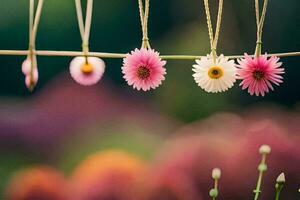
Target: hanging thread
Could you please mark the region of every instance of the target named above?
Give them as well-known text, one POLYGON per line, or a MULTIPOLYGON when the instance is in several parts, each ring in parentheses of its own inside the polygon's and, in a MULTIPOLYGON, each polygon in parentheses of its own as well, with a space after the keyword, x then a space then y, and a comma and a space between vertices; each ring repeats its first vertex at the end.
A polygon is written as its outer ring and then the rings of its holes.
MULTIPOLYGON (((34 55, 43 56, 68 56, 72 57, 77 56, 88 56, 104 58, 117 58, 117 59, 126 57, 126 54, 122 53, 93 52, 86 51, 84 54, 83 51, 66 51, 44 50, 35 50, 35 44, 34 40, 36 36, 32 37, 34 31, 34 35, 36 35, 39 20, 41 13, 42 8, 43 0, 39 0, 39 5, 37 9, 37 14, 38 15, 34 16, 34 0, 30 0, 30 4, 29 31, 29 50, 0 50, 0 55, 24 55, 30 57, 30 54, 34 55), (35 27, 37 28, 34 28, 34 21, 36 22, 35 27), (36 18, 38 20, 33 20, 36 18)), ((258 42, 256 43, 261 44, 261 39, 262 31, 268 0, 265 0, 261 19, 259 13, 259 1, 255 0, 255 6, 258 42)), ((143 40, 150 49, 149 40, 147 34, 147 26, 144 26, 145 22, 144 18, 148 24, 148 17, 145 13, 143 6, 142 0, 139 0, 140 14, 141 22, 143 33, 143 40), (146 27, 146 30, 143 28, 146 27)), ((81 38, 84 38, 85 31, 80 0, 75 0, 76 4, 76 9, 81 38)), ((198 59, 205 56, 195 55, 161 55, 160 57, 163 59, 178 60, 193 60, 198 59)), ((267 54, 270 56, 285 57, 300 56, 300 51, 292 52, 275 53, 267 54)), ((207 19, 209 29, 210 41, 213 41, 212 27, 210 17, 209 9, 208 5, 208 1, 206 0, 206 2, 208 9, 207 19)), ((221 24, 221 16, 220 9, 222 12, 222 5, 220 4, 224 2, 220 0, 219 5, 219 10, 218 17, 220 22, 216 24, 221 24)), ((228 58, 232 59, 243 58, 245 55, 229 55, 228 58)), ((146 6, 149 10, 149 0, 146 0, 146 6)), ((217 42, 211 42, 211 46, 217 46, 217 42)), ((214 39, 218 38, 219 27, 216 31, 217 35, 214 39)), ((248 55, 253 57, 256 55, 248 55)))
POLYGON ((213 26, 212 26, 210 10, 209 6, 209 2, 208 0, 204 0, 205 11, 206 13, 207 23, 209 36, 211 49, 211 52, 215 61, 217 54, 217 47, 219 36, 220 29, 222 18, 223 4, 223 0, 219 0, 219 4, 217 18, 217 20, 215 34, 214 36, 213 30, 213 26))
POLYGON ((86 59, 86 63, 88 62, 87 59, 89 52, 89 41, 91 25, 92 17, 93 4, 93 0, 87 0, 86 15, 85 19, 85 23, 84 23, 82 11, 81 0, 75 0, 76 9, 78 21, 79 28, 82 41, 82 51, 86 59))
POLYGON ((260 17, 259 10, 259 1, 257 0, 255 0, 255 10, 256 16, 257 34, 257 40, 256 45, 255 56, 257 56, 257 57, 261 55, 262 37, 264 23, 267 9, 268 1, 269 0, 264 0, 262 12, 260 17))
POLYGON ((35 2, 34 0, 30 0, 29 13, 29 49, 28 56, 31 61, 30 74, 30 83, 29 90, 33 90, 35 86, 34 77, 33 79, 34 74, 33 74, 36 67, 37 69, 37 58, 35 52, 35 44, 38 26, 39 24, 43 6, 44 0, 39 0, 38 3, 36 11, 36 13, 35 14, 34 8, 35 2))
POLYGON ((140 17, 142 30, 142 36, 143 34, 142 43, 142 48, 151 49, 151 48, 148 36, 148 22, 149 14, 150 0, 145 0, 145 8, 144 10, 143 2, 142 0, 138 0, 139 8, 140 17))

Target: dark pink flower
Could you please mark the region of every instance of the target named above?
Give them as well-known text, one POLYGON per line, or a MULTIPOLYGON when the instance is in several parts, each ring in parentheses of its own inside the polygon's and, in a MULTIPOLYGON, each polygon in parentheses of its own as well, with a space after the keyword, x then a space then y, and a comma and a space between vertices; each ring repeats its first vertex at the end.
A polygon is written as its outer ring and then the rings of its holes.
POLYGON ((271 90, 269 89, 274 90, 272 84, 278 85, 283 82, 281 74, 285 73, 283 68, 281 67, 282 63, 280 62, 278 57, 273 56, 268 59, 267 54, 252 58, 246 54, 245 54, 243 59, 238 60, 239 65, 237 65, 238 69, 238 78, 242 80, 240 84, 243 90, 248 88, 248 92, 252 95, 254 94, 257 96, 263 96, 271 90))
POLYGON ((134 89, 146 91, 157 88, 162 82, 165 78, 166 70, 163 66, 166 64, 166 61, 162 61, 160 57, 158 52, 157 52, 152 49, 147 49, 144 48, 140 49, 136 49, 129 54, 124 58, 123 63, 122 71, 124 75, 124 79, 127 81, 128 85, 132 85, 134 89))

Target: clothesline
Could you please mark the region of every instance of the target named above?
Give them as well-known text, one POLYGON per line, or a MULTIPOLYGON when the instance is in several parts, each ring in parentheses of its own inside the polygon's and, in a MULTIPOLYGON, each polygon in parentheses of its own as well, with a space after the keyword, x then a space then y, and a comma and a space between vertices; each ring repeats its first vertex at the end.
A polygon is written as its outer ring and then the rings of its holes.
MULTIPOLYGON (((80 56, 84 56, 84 53, 81 51, 59 51, 41 50, 37 50, 33 52, 39 56, 68 56, 73 57, 80 56)), ((122 58, 126 57, 126 54, 120 53, 116 53, 96 52, 90 52, 89 51, 88 56, 104 58, 111 58, 113 59, 118 58, 122 58)), ((162 55, 160 56, 162 59, 173 60, 193 60, 198 59, 203 56, 195 55, 162 55)), ((0 55, 9 55, 13 56, 14 55, 16 56, 21 55, 25 55, 27 56, 29 52, 28 50, 0 50, 0 55)), ((285 53, 278 53, 268 54, 268 56, 289 57, 296 56, 300 56, 300 52, 289 52, 285 53)), ((228 56, 225 56, 231 59, 235 59, 244 57, 244 55, 232 55, 228 56)))

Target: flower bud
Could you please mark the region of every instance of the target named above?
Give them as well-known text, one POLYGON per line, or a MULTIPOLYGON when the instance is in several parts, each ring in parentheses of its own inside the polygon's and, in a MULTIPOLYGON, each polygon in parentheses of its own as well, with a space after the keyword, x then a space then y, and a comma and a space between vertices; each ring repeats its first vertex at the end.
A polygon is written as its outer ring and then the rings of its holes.
POLYGON ((286 174, 282 173, 277 177, 276 181, 278 184, 282 184, 285 183, 285 175, 286 174))
POLYGON ((259 171, 263 172, 267 170, 267 165, 263 163, 261 163, 260 165, 259 163, 258 169, 259 171))
POLYGON ((262 154, 269 154, 271 151, 271 147, 268 145, 262 145, 259 149, 259 153, 262 154))
POLYGON ((220 179, 221 175, 221 170, 218 168, 214 168, 212 171, 212 178, 215 179, 220 179))
POLYGON ((210 197, 215 198, 218 196, 218 190, 216 189, 211 189, 209 192, 210 197))

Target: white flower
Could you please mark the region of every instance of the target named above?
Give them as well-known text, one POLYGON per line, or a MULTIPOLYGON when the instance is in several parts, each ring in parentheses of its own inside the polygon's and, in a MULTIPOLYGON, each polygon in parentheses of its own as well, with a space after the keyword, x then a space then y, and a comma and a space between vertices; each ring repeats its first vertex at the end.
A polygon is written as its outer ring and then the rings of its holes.
POLYGON ((220 179, 221 175, 221 170, 218 168, 214 168, 212 171, 212 178, 215 179, 220 179))
POLYGON ((260 154, 269 154, 271 151, 271 147, 268 145, 262 145, 259 150, 260 154))
POLYGON ((198 85, 199 86, 207 92, 216 93, 225 91, 232 87, 236 81, 237 75, 237 70, 235 66, 235 64, 233 60, 229 60, 222 54, 218 57, 217 57, 215 62, 214 63, 212 55, 207 55, 206 57, 202 57, 200 60, 196 60, 197 64, 193 65, 193 70, 195 73, 194 72, 193 76, 195 80, 198 85))

